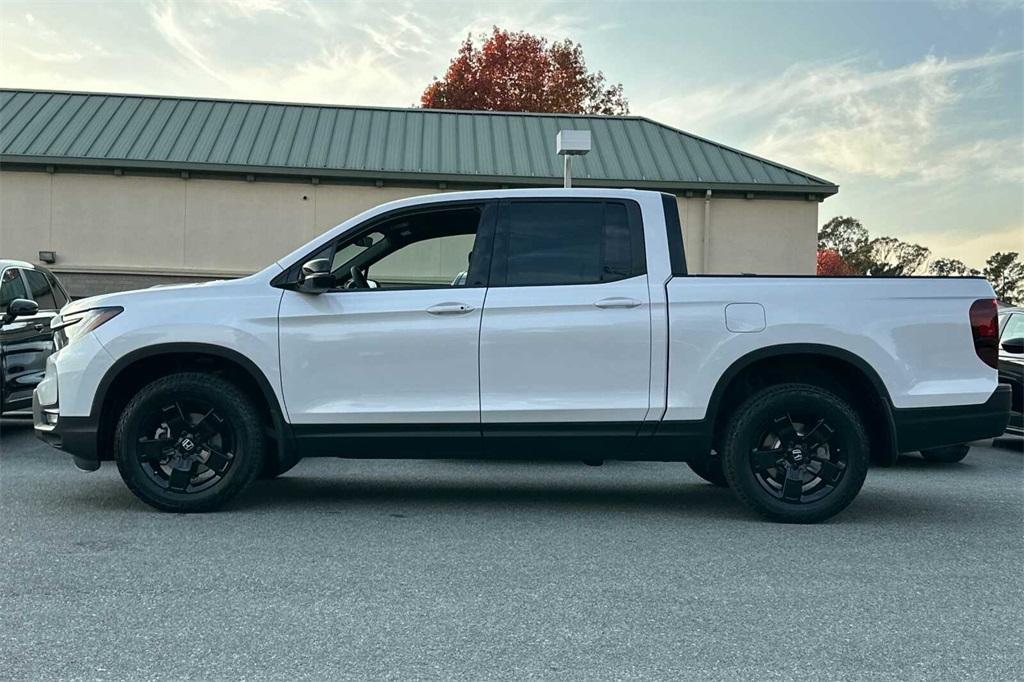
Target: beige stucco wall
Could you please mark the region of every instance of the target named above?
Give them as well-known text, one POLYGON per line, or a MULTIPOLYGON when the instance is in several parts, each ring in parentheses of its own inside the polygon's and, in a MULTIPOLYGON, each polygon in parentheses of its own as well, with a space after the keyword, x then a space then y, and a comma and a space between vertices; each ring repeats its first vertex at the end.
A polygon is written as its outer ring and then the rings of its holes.
MULTIPOLYGON (((335 224, 379 203, 436 191, 420 187, 367 186, 138 176, 0 171, 0 256, 36 262, 39 250, 57 251, 56 272, 167 274, 198 277, 239 275, 256 271, 335 224)), ((814 270, 818 204, 814 201, 770 199, 733 199, 712 197, 708 272, 733 273, 737 272, 813 274, 814 270)), ((407 272, 415 264, 425 279, 444 279, 464 268, 470 241, 458 237, 384 263, 372 274, 385 279, 392 272, 407 272)), ((704 271, 704 197, 678 198, 690 272, 704 271)))
POLYGON ((677 198, 689 272, 697 273, 815 274, 816 268, 818 202, 801 199, 759 199, 719 198, 712 196, 707 211, 704 197, 677 198), (707 263, 705 269, 705 215, 709 216, 711 225, 707 263))

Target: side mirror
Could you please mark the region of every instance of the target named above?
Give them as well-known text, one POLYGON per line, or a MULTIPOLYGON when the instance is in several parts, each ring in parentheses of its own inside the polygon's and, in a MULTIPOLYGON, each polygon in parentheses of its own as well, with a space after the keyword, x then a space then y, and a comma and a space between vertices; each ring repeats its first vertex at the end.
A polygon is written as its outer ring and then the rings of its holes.
POLYGON ((301 266, 301 270, 298 290, 305 293, 318 294, 323 293, 333 288, 337 282, 331 273, 331 261, 325 258, 309 260, 301 266))
POLYGON ((1003 341, 1001 345, 1003 350, 1012 354, 1024 354, 1024 337, 1013 337, 1003 341))
POLYGON ((36 315, 38 311, 38 304, 34 301, 26 299, 13 299, 10 303, 2 319, 2 324, 9 324, 18 317, 24 317, 36 315))

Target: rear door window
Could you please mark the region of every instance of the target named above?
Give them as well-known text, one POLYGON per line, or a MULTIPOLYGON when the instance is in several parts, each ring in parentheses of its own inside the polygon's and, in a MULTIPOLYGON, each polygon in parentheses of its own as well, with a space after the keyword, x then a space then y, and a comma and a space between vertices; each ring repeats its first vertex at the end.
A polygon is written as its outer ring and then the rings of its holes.
POLYGON ((504 253, 503 264, 504 276, 496 278, 495 285, 524 286, 591 284, 620 280, 645 273, 642 233, 639 217, 633 219, 625 203, 601 201, 524 201, 509 202, 502 220, 500 248, 504 253))
POLYGON ((56 307, 58 310, 64 306, 68 301, 67 296, 53 274, 48 272, 47 271, 46 276, 49 283, 56 302, 56 307))

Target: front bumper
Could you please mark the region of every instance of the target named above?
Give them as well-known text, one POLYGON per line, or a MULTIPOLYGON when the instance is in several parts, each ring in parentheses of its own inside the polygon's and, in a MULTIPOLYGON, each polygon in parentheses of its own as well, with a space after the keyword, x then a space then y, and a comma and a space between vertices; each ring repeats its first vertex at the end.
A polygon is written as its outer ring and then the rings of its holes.
POLYGON ((925 408, 895 409, 893 415, 898 452, 908 452, 966 443, 976 440, 1001 436, 1005 431, 1009 420, 1011 403, 1011 387, 1007 384, 999 384, 988 400, 983 404, 925 408))
POLYGON ((59 417, 59 408, 56 402, 45 404, 41 395, 40 388, 35 388, 32 406, 34 429, 36 436, 48 444, 71 454, 77 467, 86 471, 96 471, 100 465, 98 454, 98 425, 92 417, 59 417))

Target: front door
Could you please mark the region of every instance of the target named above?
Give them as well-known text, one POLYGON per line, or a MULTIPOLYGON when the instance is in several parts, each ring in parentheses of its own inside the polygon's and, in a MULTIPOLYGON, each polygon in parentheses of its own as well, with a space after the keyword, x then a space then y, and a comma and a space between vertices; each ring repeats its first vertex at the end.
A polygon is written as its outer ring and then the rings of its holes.
POLYGON ((480 435, 478 349, 481 316, 484 303, 490 242, 477 233, 485 221, 486 205, 475 203, 438 206, 409 215, 388 216, 379 223, 351 233, 330 248, 337 287, 318 296, 286 289, 280 307, 280 354, 284 399, 293 426, 306 447, 343 447, 360 449, 349 456, 367 456, 376 442, 386 443, 384 455, 400 455, 393 442, 405 435, 433 436, 452 451, 477 446, 480 435))
POLYGON ((31 405, 32 392, 45 373, 46 359, 54 350, 50 321, 57 312, 54 296, 45 277, 39 272, 10 267, 0 274, 0 311, 5 312, 10 302, 18 298, 36 300, 40 310, 35 316, 19 317, 0 328, 0 365, 2 369, 3 385, 2 409, 6 411, 28 409, 31 405))
POLYGON ((634 201, 562 200, 513 200, 502 204, 496 237, 491 282, 482 318, 480 358, 482 419, 486 445, 522 443, 535 436, 539 445, 548 448, 562 443, 583 450, 615 436, 633 437, 648 410, 651 366, 651 316, 640 211, 634 201))

